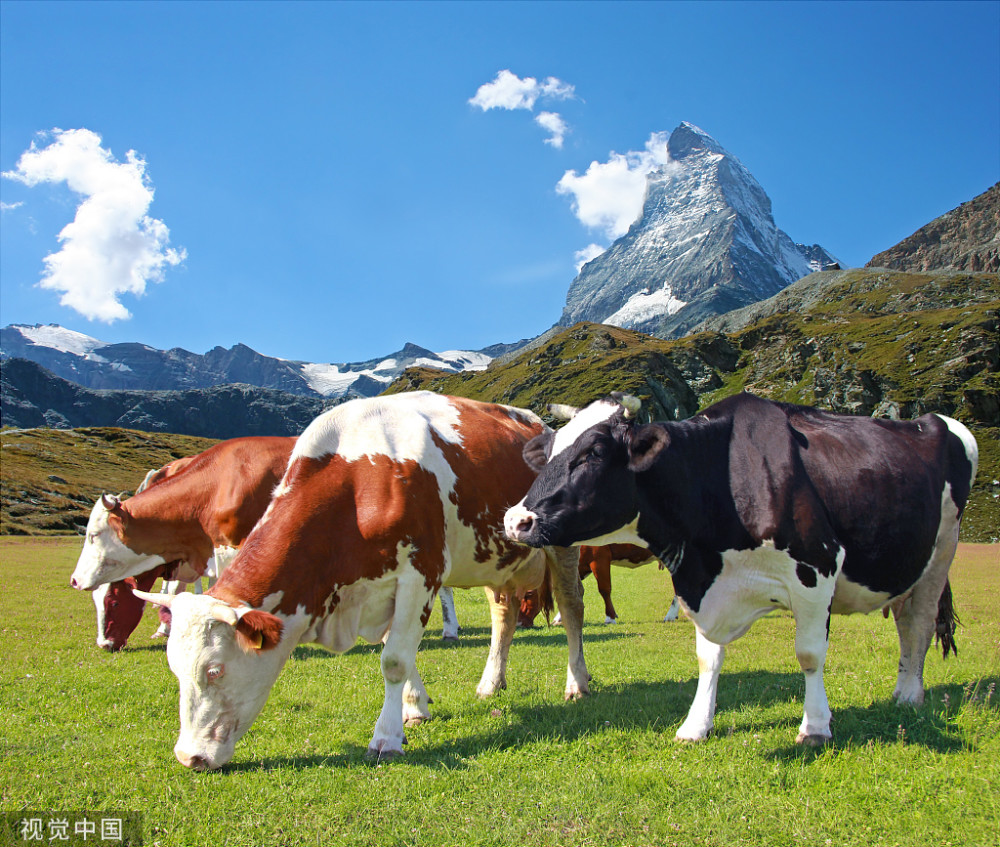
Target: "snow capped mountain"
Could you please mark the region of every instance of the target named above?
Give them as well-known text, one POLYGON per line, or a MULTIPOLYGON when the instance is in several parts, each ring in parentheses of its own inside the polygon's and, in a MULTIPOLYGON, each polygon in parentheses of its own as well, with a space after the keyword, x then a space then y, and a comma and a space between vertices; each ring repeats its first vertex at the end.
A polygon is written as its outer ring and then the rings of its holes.
POLYGON ((436 353, 412 344, 393 354, 361 363, 306 363, 263 356, 245 345, 237 345, 229 349, 216 347, 201 356, 179 348, 164 351, 140 344, 110 344, 56 325, 38 326, 13 325, 0 329, 0 359, 23 358, 36 362, 58 376, 87 388, 129 390, 162 390, 202 388, 235 383, 243 383, 308 396, 334 397, 351 396, 372 396, 379 393, 409 366, 430 367, 453 372, 485 369, 492 357, 482 352, 454 350, 436 353))
POLYGON ((667 163, 648 175, 643 212, 627 233, 584 267, 571 285, 560 324, 566 326, 582 320, 608 323, 665 337, 679 336, 705 318, 770 296, 811 271, 810 261, 827 264, 836 260, 821 247, 798 245, 774 224, 769 197, 743 164, 708 134, 689 123, 682 123, 669 137, 667 163))

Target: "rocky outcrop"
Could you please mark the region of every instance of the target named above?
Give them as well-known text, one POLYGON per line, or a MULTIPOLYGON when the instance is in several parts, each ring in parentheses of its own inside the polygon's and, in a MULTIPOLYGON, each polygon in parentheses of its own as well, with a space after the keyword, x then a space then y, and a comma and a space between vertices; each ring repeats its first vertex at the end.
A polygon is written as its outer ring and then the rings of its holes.
POLYGON ((1000 272, 1000 182, 985 192, 931 222, 895 246, 873 257, 866 267, 881 267, 906 271, 934 271, 950 269, 973 272, 1000 272))

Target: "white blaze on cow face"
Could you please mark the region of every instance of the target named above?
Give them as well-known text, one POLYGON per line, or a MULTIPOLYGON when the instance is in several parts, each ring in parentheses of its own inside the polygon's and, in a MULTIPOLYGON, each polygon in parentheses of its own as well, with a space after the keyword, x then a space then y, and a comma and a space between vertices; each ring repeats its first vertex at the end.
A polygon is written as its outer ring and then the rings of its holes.
MULTIPOLYGON (((222 766, 231 760, 237 742, 251 725, 262 709, 280 671, 297 641, 297 637, 285 638, 275 649, 258 650, 240 645, 235 626, 238 612, 211 596, 183 593, 176 596, 171 603, 172 625, 167 647, 168 665, 178 680, 180 691, 180 732, 174 750, 177 759, 185 766, 197 770, 211 770, 222 766)), ((145 595, 147 599, 155 599, 155 595, 145 595)))
POLYGON ((101 585, 141 574, 165 563, 161 556, 138 553, 132 550, 123 543, 109 521, 110 511, 101 497, 95 504, 88 523, 84 545, 71 580, 71 586, 81 590, 92 590, 101 585))

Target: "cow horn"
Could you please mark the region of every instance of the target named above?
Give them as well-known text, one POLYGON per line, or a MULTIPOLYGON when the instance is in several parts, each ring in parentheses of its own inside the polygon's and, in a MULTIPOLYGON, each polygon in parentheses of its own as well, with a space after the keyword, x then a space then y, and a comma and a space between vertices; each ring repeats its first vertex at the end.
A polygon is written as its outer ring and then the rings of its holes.
POLYGON ((101 502, 104 508, 108 511, 112 511, 120 506, 120 501, 117 497, 104 493, 101 498, 101 502))
POLYGON ((579 410, 578 407, 564 404, 550 404, 547 406, 548 412, 558 419, 565 420, 569 420, 573 418, 579 410))
POLYGON ((234 627, 238 624, 238 616, 236 610, 224 603, 215 603, 211 609, 211 616, 218 621, 229 624, 234 627))
POLYGON ((633 395, 623 394, 618 399, 620 404, 625 408, 625 418, 632 418, 638 414, 641 408, 641 400, 633 395))
POLYGON ((169 608, 175 599, 175 595, 147 592, 136 589, 133 589, 132 592, 136 597, 159 606, 169 608))

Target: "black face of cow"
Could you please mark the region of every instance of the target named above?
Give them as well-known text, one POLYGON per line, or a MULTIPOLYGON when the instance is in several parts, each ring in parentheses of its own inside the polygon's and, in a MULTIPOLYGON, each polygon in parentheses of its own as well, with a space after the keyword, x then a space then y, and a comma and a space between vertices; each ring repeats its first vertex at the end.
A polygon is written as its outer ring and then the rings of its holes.
POLYGON ((522 502, 508 511, 505 520, 506 533, 515 540, 535 546, 551 545, 564 546, 594 541, 633 540, 629 538, 603 538, 633 523, 639 514, 635 473, 646 470, 666 443, 666 434, 654 427, 638 426, 625 419, 621 406, 611 401, 599 401, 578 413, 563 430, 538 436, 524 450, 526 462, 541 472, 522 502))

